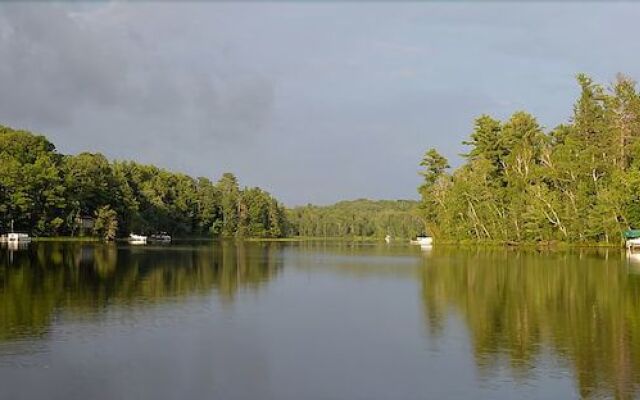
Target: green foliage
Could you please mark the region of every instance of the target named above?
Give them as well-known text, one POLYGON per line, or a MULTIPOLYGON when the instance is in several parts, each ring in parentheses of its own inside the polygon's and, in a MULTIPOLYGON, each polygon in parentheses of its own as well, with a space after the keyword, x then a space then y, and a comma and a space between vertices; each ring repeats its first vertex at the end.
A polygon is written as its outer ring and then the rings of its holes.
MULTIPOLYGON (((241 206, 239 202, 240 198, 239 193, 240 191, 237 179, 232 173, 224 173, 218 182, 218 186, 220 190, 222 218, 222 234, 225 236, 233 236, 238 230, 239 219, 241 210, 241 206)), ((240 236, 244 235, 243 229, 240 229, 240 236)))
POLYGON ((290 225, 289 230, 291 235, 311 237, 374 237, 381 238, 387 235, 400 238, 408 238, 417 236, 424 231, 424 225, 418 211, 418 202, 405 200, 392 201, 388 200, 376 201, 362 199, 351 201, 344 201, 325 207, 309 205, 288 210, 287 220, 290 225))
POLYGON ((108 206, 103 206, 98 209, 95 214, 95 220, 94 224, 93 231, 95 235, 102 238, 106 240, 113 240, 116 238, 118 227, 117 213, 113 210, 108 206))
POLYGON ((55 151, 54 145, 41 136, 32 135, 24 131, 15 131, 0 125, 0 230, 6 230, 11 220, 14 220, 16 229, 22 229, 29 228, 36 233, 42 233, 51 221, 62 216, 60 210, 64 200, 63 196, 64 189, 59 172, 60 157, 55 151))
POLYGON ((640 226, 640 207, 638 189, 640 181, 640 95, 630 79, 620 76, 609 91, 582 74, 577 77, 581 90, 570 122, 545 133, 534 117, 524 112, 516 112, 504 123, 485 115, 477 118, 470 140, 463 143, 471 146, 464 164, 450 174, 446 173, 447 162, 431 149, 421 164, 424 168, 424 183, 420 187, 422 213, 432 233, 446 240, 537 241, 555 241, 620 243, 622 230, 640 226))
POLYGON ((83 153, 73 156, 65 156, 57 153, 54 145, 41 136, 0 126, 0 231, 7 230, 11 220, 15 220, 15 228, 38 236, 82 234, 91 224, 93 233, 107 239, 135 232, 152 234, 161 231, 180 236, 209 236, 213 235, 236 236, 279 237, 287 233, 284 209, 267 193, 257 188, 240 190, 236 177, 229 173, 224 174, 217 185, 206 178, 196 178, 133 162, 110 162, 101 154, 83 153))

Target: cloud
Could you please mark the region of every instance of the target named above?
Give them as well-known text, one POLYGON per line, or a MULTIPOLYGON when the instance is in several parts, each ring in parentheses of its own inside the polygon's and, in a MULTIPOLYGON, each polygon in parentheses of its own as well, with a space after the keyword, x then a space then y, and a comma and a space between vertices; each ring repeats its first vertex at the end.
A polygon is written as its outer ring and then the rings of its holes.
MULTIPOLYGON (((232 66, 220 61, 215 68, 176 63, 164 47, 163 40, 171 41, 170 34, 175 32, 177 22, 172 22, 163 8, 151 11, 117 4, 95 5, 85 9, 44 4, 2 4, 0 8, 0 74, 0 121, 48 130, 73 126, 89 110, 99 109, 105 115, 126 115, 144 128, 145 120, 155 124, 159 118, 171 125, 180 120, 182 126, 196 126, 202 137, 229 140, 254 133, 269 117, 273 99, 273 87, 267 79, 251 72, 231 75, 232 66), (153 23, 139 24, 144 17, 167 24, 160 28, 153 23)), ((157 132, 137 132, 156 136, 157 132)), ((178 48, 183 44, 172 43, 178 48)))
POLYGON ((425 149, 437 146, 455 165, 476 116, 485 112, 504 119, 516 109, 528 109, 549 127, 566 120, 577 92, 572 76, 583 70, 601 81, 611 80, 619 70, 638 78, 640 64, 636 56, 638 25, 632 23, 637 4, 535 4, 446 2, 428 3, 150 2, 23 4, 0 2, 0 123, 46 133, 63 152, 99 151, 112 158, 133 159, 192 174, 215 178, 225 171, 234 171, 245 185, 260 185, 291 205, 358 197, 397 198, 416 197, 418 163, 425 149))

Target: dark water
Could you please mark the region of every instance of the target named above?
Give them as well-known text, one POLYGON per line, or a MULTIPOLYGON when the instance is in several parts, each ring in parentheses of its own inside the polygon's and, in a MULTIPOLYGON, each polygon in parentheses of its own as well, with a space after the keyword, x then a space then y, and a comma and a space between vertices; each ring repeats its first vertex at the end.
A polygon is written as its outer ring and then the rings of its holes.
POLYGON ((414 247, 339 243, 178 243, 166 247, 62 243, 36 243, 16 251, 0 248, 0 399, 411 399, 630 398, 640 396, 640 274, 640 263, 617 251, 548 253, 440 248, 424 251, 414 247))

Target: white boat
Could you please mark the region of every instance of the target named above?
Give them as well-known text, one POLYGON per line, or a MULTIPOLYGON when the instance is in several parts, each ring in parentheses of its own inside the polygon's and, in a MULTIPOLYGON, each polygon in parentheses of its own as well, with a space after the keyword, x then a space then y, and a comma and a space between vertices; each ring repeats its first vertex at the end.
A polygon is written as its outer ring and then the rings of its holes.
POLYGON ((169 235, 165 233, 162 233, 158 234, 152 235, 147 239, 150 241, 157 242, 168 243, 172 241, 172 237, 169 235))
POLYGON ((416 240, 412 240, 411 239, 410 244, 424 246, 431 246, 433 242, 433 238, 432 237, 424 236, 420 236, 415 239, 416 240))
POLYGON ((129 237, 129 242, 133 244, 146 244, 147 240, 147 236, 141 235, 139 235, 131 233, 129 237))
POLYGON ((31 239, 28 234, 22 233, 17 233, 13 232, 0 236, 0 242, 5 243, 27 243, 31 242, 31 239))
POLYGON ((626 245, 627 249, 631 249, 638 248, 640 247, 640 238, 632 238, 634 239, 630 239, 626 240, 626 245))
POLYGON ((0 236, 0 242, 11 243, 28 243, 32 241, 29 235, 25 233, 14 232, 13 227, 13 219, 11 222, 11 232, 4 235, 0 236))
POLYGON ((27 243, 31 241, 31 239, 28 234, 12 232, 7 234, 7 241, 10 242, 16 242, 27 243))

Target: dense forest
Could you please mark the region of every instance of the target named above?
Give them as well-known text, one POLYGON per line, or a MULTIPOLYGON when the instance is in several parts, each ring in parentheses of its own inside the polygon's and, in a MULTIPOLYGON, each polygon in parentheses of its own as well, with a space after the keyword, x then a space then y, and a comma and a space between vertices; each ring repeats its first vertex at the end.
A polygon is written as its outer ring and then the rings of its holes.
POLYGON ((417 201, 403 200, 380 200, 378 201, 362 199, 350 201, 344 201, 328 206, 320 206, 308 205, 287 210, 287 219, 290 224, 291 235, 310 237, 371 237, 382 238, 388 235, 399 238, 411 238, 423 232, 424 224, 420 216, 417 201))
POLYGON ((450 173, 448 161, 434 149, 428 150, 422 161, 424 181, 420 188, 422 213, 433 236, 442 240, 463 240, 513 242, 551 241, 621 243, 623 230, 640 225, 640 97, 632 80, 620 74, 610 87, 603 87, 581 73, 577 78, 581 90, 569 122, 547 131, 527 112, 517 112, 504 122, 486 115, 477 118, 469 140, 463 144, 470 146, 463 165, 450 173))
POLYGON ((0 232, 7 231, 14 220, 16 230, 25 231, 37 236, 58 235, 92 235, 108 238, 126 235, 130 232, 147 233, 167 232, 178 236, 223 236, 280 237, 286 234, 285 208, 268 193, 258 188, 241 188, 235 176, 226 172, 216 184, 204 177, 195 178, 156 167, 132 162, 109 162, 102 154, 84 153, 76 155, 64 155, 57 152, 55 146, 43 136, 0 126, 0 232))

